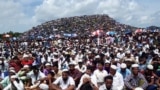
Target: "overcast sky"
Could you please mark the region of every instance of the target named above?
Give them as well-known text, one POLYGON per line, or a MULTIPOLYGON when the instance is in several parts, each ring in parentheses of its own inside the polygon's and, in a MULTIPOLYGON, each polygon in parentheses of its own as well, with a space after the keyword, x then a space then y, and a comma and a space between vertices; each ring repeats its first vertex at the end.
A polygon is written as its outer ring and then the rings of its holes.
POLYGON ((160 26, 160 0, 0 0, 0 33, 2 33, 10 31, 18 32, 22 32, 26 31, 30 29, 34 26, 38 25, 46 21, 63 17, 76 16, 84 15, 101 14, 107 14, 111 17, 122 23, 140 27, 146 27, 151 25, 155 25, 160 26))

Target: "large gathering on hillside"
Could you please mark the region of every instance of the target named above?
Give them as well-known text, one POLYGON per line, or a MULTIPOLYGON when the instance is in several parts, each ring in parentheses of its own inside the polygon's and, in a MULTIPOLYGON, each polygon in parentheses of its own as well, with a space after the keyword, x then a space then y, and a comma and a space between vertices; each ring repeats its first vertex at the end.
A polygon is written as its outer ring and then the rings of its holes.
POLYGON ((0 90, 160 90, 160 30, 158 29, 150 30, 152 29, 145 29, 132 27, 128 25, 120 24, 113 20, 107 16, 103 15, 95 15, 88 17, 86 16, 69 18, 64 18, 47 22, 43 24, 33 28, 29 31, 24 33, 20 38, 16 38, 4 37, 0 42, 0 90))

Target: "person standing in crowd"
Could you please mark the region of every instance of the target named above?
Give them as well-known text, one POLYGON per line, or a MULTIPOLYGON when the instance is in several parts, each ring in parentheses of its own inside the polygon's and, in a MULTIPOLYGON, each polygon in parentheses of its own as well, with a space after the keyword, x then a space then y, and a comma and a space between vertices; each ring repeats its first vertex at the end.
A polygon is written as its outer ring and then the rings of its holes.
POLYGON ((56 79, 53 83, 49 80, 49 85, 51 89, 52 90, 52 89, 55 90, 74 90, 75 88, 75 82, 73 78, 69 75, 69 70, 68 69, 64 69, 62 72, 62 76, 56 79))
POLYGON ((143 87, 141 88, 146 89, 148 85, 148 83, 144 76, 144 75, 139 72, 139 65, 137 64, 132 64, 131 69, 132 67, 132 74, 126 77, 124 81, 125 85, 127 90, 133 90, 138 87, 143 87))
POLYGON ((113 82, 112 86, 113 84, 113 89, 118 90, 122 90, 124 88, 124 84, 123 77, 117 70, 117 66, 115 65, 111 65, 110 71, 109 75, 113 76, 113 82))

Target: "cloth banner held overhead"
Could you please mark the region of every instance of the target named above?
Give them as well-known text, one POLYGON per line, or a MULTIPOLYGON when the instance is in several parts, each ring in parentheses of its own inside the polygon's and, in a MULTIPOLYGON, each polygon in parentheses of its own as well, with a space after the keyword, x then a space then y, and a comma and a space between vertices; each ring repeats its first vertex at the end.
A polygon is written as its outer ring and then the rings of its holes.
POLYGON ((99 36, 103 34, 103 30, 97 30, 93 32, 92 31, 92 36, 99 36))

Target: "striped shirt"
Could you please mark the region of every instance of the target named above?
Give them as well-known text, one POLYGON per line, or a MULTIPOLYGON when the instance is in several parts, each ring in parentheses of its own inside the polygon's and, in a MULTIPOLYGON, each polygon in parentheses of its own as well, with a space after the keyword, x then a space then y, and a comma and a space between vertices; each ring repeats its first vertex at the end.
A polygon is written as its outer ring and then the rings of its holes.
POLYGON ((128 89, 133 89, 137 87, 142 87, 144 90, 148 85, 148 83, 144 76, 140 73, 139 72, 137 76, 135 76, 132 74, 126 77, 124 81, 125 85, 128 89))

